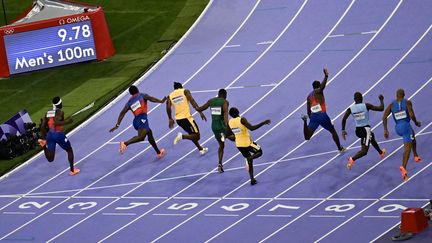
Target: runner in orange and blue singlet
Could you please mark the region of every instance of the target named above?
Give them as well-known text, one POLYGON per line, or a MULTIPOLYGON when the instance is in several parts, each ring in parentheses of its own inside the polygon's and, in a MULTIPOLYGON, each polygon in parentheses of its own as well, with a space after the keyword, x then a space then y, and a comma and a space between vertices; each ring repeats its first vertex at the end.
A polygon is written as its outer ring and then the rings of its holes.
POLYGON ((41 128, 41 137, 38 141, 43 150, 46 157, 49 162, 53 161, 55 157, 55 152, 57 144, 68 153, 68 159, 70 167, 70 175, 73 176, 79 173, 80 171, 79 169, 74 167, 74 155, 72 147, 69 140, 66 136, 63 130, 63 126, 69 124, 73 122, 71 118, 64 119, 64 112, 60 109, 62 109, 62 100, 58 97, 54 97, 52 101, 53 105, 53 109, 48 111, 42 121, 41 128))
POLYGON ((119 115, 116 125, 109 131, 111 132, 115 131, 119 127, 121 122, 125 115, 129 110, 133 113, 134 117, 133 124, 134 128, 138 131, 138 135, 132 138, 125 142, 121 141, 120 144, 120 154, 124 153, 128 145, 139 142, 143 141, 148 135, 148 140, 156 152, 157 154, 157 158, 159 159, 163 157, 165 153, 164 149, 159 150, 156 143, 149 125, 147 114, 148 110, 147 100, 156 103, 165 103, 166 97, 161 100, 151 96, 147 94, 140 93, 136 86, 131 86, 129 89, 129 93, 132 95, 119 115))
POLYGON ((323 92, 326 86, 328 78, 328 73, 327 69, 323 69, 325 76, 322 82, 314 81, 312 85, 314 89, 307 97, 307 116, 302 114, 302 118, 304 123, 304 136, 305 140, 309 140, 312 136, 319 125, 320 125, 331 133, 334 141, 336 144, 339 152, 344 152, 346 149, 341 146, 339 138, 337 133, 329 117, 326 112, 326 108, 325 99, 323 92), (308 126, 307 119, 309 116, 310 122, 308 126))

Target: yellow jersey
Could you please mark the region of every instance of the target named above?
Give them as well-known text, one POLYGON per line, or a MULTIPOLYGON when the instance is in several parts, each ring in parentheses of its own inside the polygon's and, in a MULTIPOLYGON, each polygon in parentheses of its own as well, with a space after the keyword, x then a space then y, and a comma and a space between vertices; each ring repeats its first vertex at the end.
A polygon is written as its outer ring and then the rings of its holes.
POLYGON ((233 118, 229 120, 229 126, 234 134, 235 136, 235 142, 237 147, 249 147, 252 142, 250 136, 248 129, 241 123, 241 117, 236 117, 238 118, 233 118))
POLYGON ((178 120, 192 117, 190 110, 189 104, 187 98, 185 94, 185 90, 183 89, 175 89, 169 96, 170 100, 174 107, 175 113, 175 119, 178 120))

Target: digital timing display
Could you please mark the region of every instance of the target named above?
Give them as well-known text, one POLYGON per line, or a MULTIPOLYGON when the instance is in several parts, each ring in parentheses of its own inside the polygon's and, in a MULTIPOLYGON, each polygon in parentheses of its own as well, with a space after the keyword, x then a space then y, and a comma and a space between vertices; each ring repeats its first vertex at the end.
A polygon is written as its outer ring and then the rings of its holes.
POLYGON ((92 60, 96 59, 96 50, 90 21, 77 22, 79 23, 68 24, 36 30, 4 36, 5 46, 10 73, 14 74, 37 70, 47 68, 75 63, 92 60))

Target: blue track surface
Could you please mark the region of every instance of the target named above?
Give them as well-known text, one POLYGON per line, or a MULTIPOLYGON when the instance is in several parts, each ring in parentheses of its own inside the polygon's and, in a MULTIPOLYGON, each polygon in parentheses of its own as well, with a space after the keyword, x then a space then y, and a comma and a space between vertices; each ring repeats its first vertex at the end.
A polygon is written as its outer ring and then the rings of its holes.
POLYGON ((151 105, 150 124, 159 147, 167 149, 166 157, 158 161, 152 148, 146 143, 129 146, 125 154, 119 156, 118 143, 135 135, 136 131, 131 127, 132 115, 128 114, 116 134, 108 133, 129 96, 125 93, 105 108, 83 126, 69 135, 81 173, 74 177, 67 176, 66 154, 58 149, 55 163, 48 164, 43 156, 39 156, 0 181, 0 239, 7 242, 94 242, 98 241, 117 242, 234 242, 345 242, 366 242, 378 239, 398 224, 401 211, 407 207, 424 207, 431 196, 432 174, 432 118, 430 114, 432 86, 431 20, 432 1, 416 0, 377 1, 373 0, 221 0, 211 2, 197 23, 169 55, 139 82, 139 90, 157 97, 167 95, 172 89, 172 81, 180 81, 192 92, 199 105, 214 96, 219 88, 227 88, 230 105, 238 107, 253 124, 270 117, 272 124, 252 133, 253 138, 263 147, 264 155, 255 161, 256 186, 250 186, 243 160, 232 143, 227 142, 224 159, 225 173, 217 174, 217 143, 213 138, 209 123, 196 119, 201 131, 201 142, 211 150, 201 158, 192 143, 183 141, 174 148, 172 141, 179 128, 169 130, 164 106, 151 105), (329 132, 318 130, 310 142, 304 142, 300 115, 306 111, 305 98, 311 89, 311 81, 322 78, 322 67, 330 70, 330 79, 325 92, 329 115, 339 132, 342 114, 351 104, 354 91, 362 92, 367 102, 378 104, 378 94, 384 94, 386 105, 394 98, 396 89, 403 88, 414 105, 414 109, 423 126, 415 129, 422 163, 408 162, 410 180, 402 184, 398 168, 401 162, 402 140, 395 134, 393 121, 389 120, 390 140, 383 140, 382 113, 371 113, 371 122, 379 142, 388 152, 388 156, 381 161, 372 148, 368 155, 357 162, 351 171, 346 170, 346 159, 360 148, 351 118, 347 125, 348 138, 342 143, 349 149, 343 156, 338 154, 329 132))

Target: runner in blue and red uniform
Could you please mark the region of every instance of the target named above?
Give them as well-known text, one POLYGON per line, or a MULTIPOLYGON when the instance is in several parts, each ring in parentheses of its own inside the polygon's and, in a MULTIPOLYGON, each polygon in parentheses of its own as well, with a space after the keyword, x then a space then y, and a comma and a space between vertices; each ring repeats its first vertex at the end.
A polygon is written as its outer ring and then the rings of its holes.
POLYGON ((68 157, 70 168, 70 175, 73 176, 79 173, 81 171, 77 168, 74 168, 74 154, 69 139, 65 135, 64 131, 63 126, 69 124, 74 121, 70 118, 64 119, 64 112, 60 109, 62 109, 62 100, 58 97, 54 97, 52 101, 53 105, 53 109, 48 111, 42 121, 41 128, 41 137, 38 141, 44 151, 45 156, 49 162, 53 161, 55 157, 55 153, 56 145, 57 144, 68 153, 68 157))
POLYGON ((126 104, 122 111, 120 113, 116 125, 109 131, 111 132, 115 131, 119 126, 126 113, 130 110, 135 117, 133 123, 134 128, 138 131, 138 135, 132 138, 125 142, 121 141, 120 144, 120 153, 122 154, 126 149, 128 145, 139 142, 143 141, 148 135, 148 140, 156 152, 157 154, 157 158, 159 159, 163 157, 165 153, 164 149, 159 150, 156 143, 149 125, 147 114, 148 109, 147 100, 155 103, 165 103, 166 97, 161 100, 151 96, 147 94, 140 93, 136 86, 132 86, 129 88, 129 92, 132 96, 126 104))
POLYGON ((346 149, 341 146, 339 138, 337 133, 329 117, 326 112, 326 107, 325 100, 323 92, 326 86, 328 78, 328 69, 323 69, 325 76, 322 82, 314 81, 312 85, 314 90, 308 95, 307 100, 307 116, 302 114, 302 118, 304 123, 304 136, 305 140, 309 140, 313 135, 315 131, 318 127, 320 125, 331 133, 334 141, 336 144, 338 149, 342 154, 346 149), (310 122, 308 126, 307 119, 309 116, 310 122))
POLYGON ((417 127, 421 127, 421 122, 417 120, 412 107, 412 102, 404 98, 405 97, 405 93, 403 89, 399 89, 396 93, 396 98, 386 109, 383 115, 384 138, 389 139, 389 133, 387 127, 387 118, 391 113, 396 124, 395 126, 397 134, 403 138, 404 150, 402 162, 402 166, 400 166, 400 170, 403 180, 407 182, 408 178, 406 169, 411 149, 412 149, 414 156, 415 163, 422 161, 417 152, 417 146, 414 131, 410 124, 411 119, 417 127))

